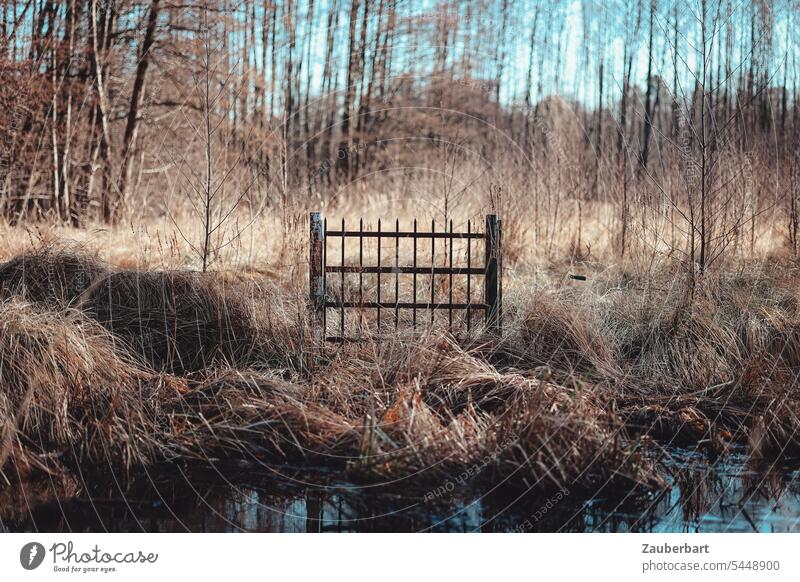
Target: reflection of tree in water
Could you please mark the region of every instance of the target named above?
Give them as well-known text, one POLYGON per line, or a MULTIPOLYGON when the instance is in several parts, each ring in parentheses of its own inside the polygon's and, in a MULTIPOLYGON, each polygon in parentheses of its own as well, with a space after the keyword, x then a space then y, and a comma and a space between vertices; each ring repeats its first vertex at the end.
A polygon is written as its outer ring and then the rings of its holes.
POLYGON ((754 461, 748 460, 742 471, 742 493, 743 501, 751 499, 778 500, 785 495, 797 495, 800 491, 800 486, 797 480, 798 474, 786 476, 790 471, 782 471, 773 464, 766 463, 762 460, 754 461))
POLYGON ((113 483, 83 485, 70 482, 41 482, 38 487, 25 489, 26 500, 8 498, 12 493, 6 489, 0 501, 0 529, 11 531, 170 531, 360 532, 471 531, 494 532, 634 532, 698 530, 704 518, 714 514, 729 520, 751 521, 753 528, 782 500, 795 515, 800 504, 800 486, 790 473, 745 470, 743 465, 716 466, 698 458, 673 466, 674 490, 654 497, 594 499, 586 503, 580 495, 565 495, 543 509, 548 500, 536 495, 513 496, 497 493, 483 496, 465 491, 433 500, 374 489, 334 484, 326 486, 324 476, 296 471, 255 479, 253 474, 266 474, 266 468, 221 476, 217 473, 174 473, 133 483, 123 490, 113 483))
POLYGON ((725 497, 724 493, 725 487, 714 465, 701 468, 693 464, 686 467, 681 467, 674 470, 673 475, 674 482, 679 494, 678 501, 682 514, 683 521, 689 524, 694 524, 702 516, 710 512, 714 503, 721 503, 725 497))

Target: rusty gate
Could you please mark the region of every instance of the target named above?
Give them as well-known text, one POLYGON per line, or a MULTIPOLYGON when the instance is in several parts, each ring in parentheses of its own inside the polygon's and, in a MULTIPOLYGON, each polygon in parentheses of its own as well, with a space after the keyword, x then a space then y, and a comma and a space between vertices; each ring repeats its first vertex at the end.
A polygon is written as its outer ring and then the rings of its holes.
POLYGON ((454 313, 462 312, 461 330, 469 334, 476 329, 499 335, 502 321, 502 297, 501 222, 495 214, 486 215, 484 231, 473 231, 472 221, 466 222, 466 231, 455 232, 450 219, 448 229, 437 231, 435 220, 430 221, 430 231, 420 231, 417 220, 413 221, 411 230, 401 230, 399 218, 394 221, 394 229, 385 230, 380 219, 375 230, 365 228, 363 219, 359 220, 357 229, 347 229, 344 217, 339 228, 331 229, 321 213, 310 213, 310 263, 309 276, 310 298, 317 339, 333 342, 356 341, 364 337, 346 337, 345 323, 348 310, 358 310, 361 321, 366 310, 373 312, 379 339, 382 328, 382 312, 392 314, 395 328, 400 326, 400 311, 410 312, 410 326, 415 329, 426 321, 433 324, 436 311, 447 311, 447 328, 453 334, 454 313), (411 264, 400 264, 400 243, 411 238, 411 264), (375 264, 365 265, 365 241, 373 244, 376 255, 375 264), (454 264, 454 241, 462 241, 465 246, 460 266, 454 264), (328 311, 338 314, 337 333, 328 334, 328 311), (420 240, 430 251, 430 264, 419 264, 420 240), (370 297, 365 297, 364 276, 375 276, 375 287, 370 297), (462 277, 461 301, 454 301, 454 278, 462 277), (349 275, 358 280, 357 289, 347 297, 346 280, 349 275), (348 239, 357 245, 357 259, 347 260, 348 239), (401 294, 400 276, 410 278, 410 288, 401 294), (393 242, 393 256, 386 257, 384 241, 393 242), (425 298, 419 296, 421 280, 429 282, 425 298), (444 256, 437 261, 437 241, 443 241, 444 256), (473 325, 475 313, 482 313, 482 325, 473 325), (437 276, 445 281, 437 297, 437 276), (482 260, 474 258, 474 250, 484 250, 482 260), (329 238, 339 242, 338 248, 329 249, 329 238), (329 258, 338 255, 340 264, 329 264, 329 258), (330 274, 335 274, 337 280, 329 287, 330 274), (482 292, 475 289, 476 278, 482 288, 482 292), (389 298, 383 289, 389 282, 389 298), (427 316, 423 322, 419 316, 427 316))

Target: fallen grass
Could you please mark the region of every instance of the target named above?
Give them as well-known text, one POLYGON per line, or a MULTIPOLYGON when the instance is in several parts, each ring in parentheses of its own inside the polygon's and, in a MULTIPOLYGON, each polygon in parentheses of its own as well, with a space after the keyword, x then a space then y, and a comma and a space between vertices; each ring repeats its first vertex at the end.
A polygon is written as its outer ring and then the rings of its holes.
POLYGON ((236 458, 257 463, 297 463, 332 469, 351 481, 425 494, 455 480, 488 490, 543 493, 565 489, 587 495, 625 495, 664 487, 655 442, 703 447, 720 455, 733 443, 747 444, 755 456, 784 460, 799 456, 797 371, 800 364, 800 309, 790 283, 796 275, 791 269, 774 278, 740 276, 705 280, 689 303, 680 279, 642 282, 607 273, 579 289, 543 289, 527 294, 511 290, 503 338, 461 342, 437 332, 416 338, 402 332, 382 343, 365 343, 314 353, 303 299, 298 291, 240 276, 116 269, 80 252, 46 247, 0 265, 0 388, 0 478, 5 485, 60 474, 128 474, 140 467, 167 462, 214 464, 236 458))
POLYGON ((36 472, 51 474, 64 470, 107 470, 111 467, 122 471, 155 460, 157 443, 154 439, 159 408, 173 381, 146 370, 117 346, 107 330, 77 311, 68 309, 55 313, 18 300, 11 300, 0 304, 0 423, 3 432, 0 438, 0 481, 10 482, 5 470, 8 464, 22 477, 36 472))

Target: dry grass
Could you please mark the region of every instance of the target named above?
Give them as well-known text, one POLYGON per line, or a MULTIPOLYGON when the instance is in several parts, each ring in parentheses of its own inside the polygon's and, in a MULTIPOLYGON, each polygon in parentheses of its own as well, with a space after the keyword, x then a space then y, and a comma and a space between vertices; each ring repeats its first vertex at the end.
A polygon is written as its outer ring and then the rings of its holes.
POLYGON ((174 390, 174 381, 153 374, 137 364, 135 360, 117 347, 111 335, 96 323, 75 310, 47 311, 18 300, 9 300, 0 305, 0 423, 2 430, 0 453, 2 480, 9 484, 8 463, 22 476, 34 471, 53 472, 67 467, 87 473, 110 468, 124 469, 150 462, 156 458, 154 437, 157 412, 166 394, 174 390))
POLYGON ((155 369, 179 373, 198 371, 220 363, 239 366, 262 364, 278 365, 282 356, 275 345, 276 321, 269 307, 277 292, 274 286, 234 282, 229 284, 214 277, 197 273, 176 271, 168 272, 119 271, 98 279, 82 294, 80 302, 83 309, 116 336, 123 339, 155 369))
POLYGON ((18 297, 33 302, 57 308, 67 307, 78 301, 80 297, 94 281, 108 273, 109 268, 91 254, 77 245, 47 245, 39 247, 29 252, 25 252, 0 265, 0 298, 18 297))
POLYGON ((517 374, 504 374, 441 338, 430 338, 429 342, 392 346, 398 369, 383 369, 380 352, 364 350, 336 358, 329 368, 318 371, 306 384, 296 384, 269 374, 227 371, 199 384, 175 404, 174 425, 175 445, 182 456, 204 460, 208 456, 303 462, 341 469, 354 481, 424 492, 472 467, 474 484, 514 489, 555 490, 565 486, 590 492, 602 484, 625 485, 619 490, 644 489, 663 485, 652 464, 628 446, 611 416, 592 402, 592 396, 517 374), (404 367, 402 362, 413 362, 415 367, 404 367), (397 350, 405 351, 398 360, 397 350))
POLYGON ((797 332, 800 314, 794 285, 799 275, 793 267, 772 266, 766 271, 735 275, 710 274, 696 287, 692 301, 687 298, 685 282, 681 278, 653 277, 644 282, 623 277, 613 285, 601 279, 580 292, 555 292, 524 305, 508 343, 517 349, 506 348, 504 356, 512 354, 517 365, 538 364, 560 373, 606 384, 610 402, 629 428, 674 445, 705 445, 719 452, 729 442, 753 442, 755 432, 759 452, 785 458, 800 455, 798 371, 797 332))
POLYGON ((282 292, 274 284, 243 275, 235 276, 206 275, 188 271, 166 271, 126 270, 113 267, 85 252, 57 245, 46 245, 0 264, 0 298, 19 298, 54 309, 76 308, 104 326, 118 342, 122 342, 150 367, 156 370, 179 373, 194 372, 219 364, 234 366, 281 366, 291 355, 286 349, 300 351, 299 345, 292 344, 302 329, 303 319, 288 321, 285 301, 276 308, 276 302, 282 292))
POLYGON ((147 464, 181 461, 207 464, 230 459, 273 463, 290 462, 332 468, 354 481, 424 493, 468 475, 469 486, 541 492, 566 488, 588 494, 626 494, 664 486, 652 440, 724 451, 732 442, 747 444, 755 456, 784 460, 800 455, 796 376, 800 361, 800 310, 792 283, 800 278, 791 266, 770 269, 771 275, 708 276, 688 302, 682 280, 667 275, 644 277, 612 270, 596 271, 583 286, 532 285, 522 276, 509 279, 504 337, 458 341, 436 333, 418 338, 400 331, 393 340, 330 349, 313 360, 305 303, 290 277, 283 283, 263 283, 263 277, 119 268, 82 253, 44 247, 0 265, 0 287, 5 298, 0 311, 0 421, 3 427, 0 466, 7 485, 16 473, 25 477, 114 469, 114 474, 147 464))

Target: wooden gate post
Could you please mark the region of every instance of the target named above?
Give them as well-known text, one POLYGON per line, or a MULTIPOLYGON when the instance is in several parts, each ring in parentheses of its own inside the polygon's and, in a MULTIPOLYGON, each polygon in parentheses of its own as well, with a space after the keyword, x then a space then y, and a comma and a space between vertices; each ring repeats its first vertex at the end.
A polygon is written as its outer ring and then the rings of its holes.
POLYGON ((324 251, 325 236, 324 223, 321 213, 317 212, 310 212, 310 246, 309 279, 310 303, 312 311, 312 321, 314 328, 315 340, 320 341, 324 340, 325 326, 325 300, 324 251))
POLYGON ((500 313, 499 276, 500 239, 499 224, 496 214, 486 215, 485 246, 485 300, 487 305, 486 314, 486 327, 489 332, 499 334, 500 330, 500 313))

